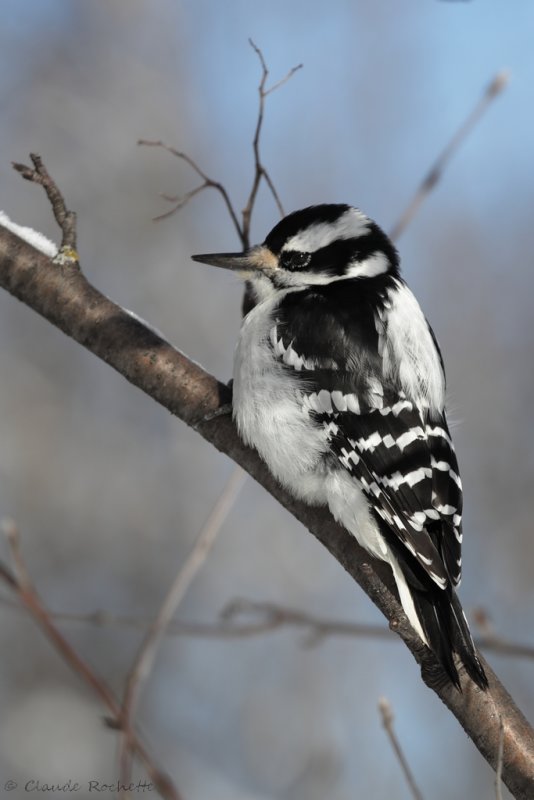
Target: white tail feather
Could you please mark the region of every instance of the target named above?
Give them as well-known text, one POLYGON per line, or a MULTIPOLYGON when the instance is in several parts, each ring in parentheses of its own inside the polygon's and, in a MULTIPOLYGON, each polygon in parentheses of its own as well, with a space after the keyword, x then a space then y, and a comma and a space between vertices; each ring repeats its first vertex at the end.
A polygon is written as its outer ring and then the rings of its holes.
POLYGON ((424 633, 418 616, 415 607, 412 595, 405 578, 396 559, 390 552, 389 555, 389 562, 391 566, 396 583, 402 607, 411 625, 426 645, 429 646, 429 643, 424 633))

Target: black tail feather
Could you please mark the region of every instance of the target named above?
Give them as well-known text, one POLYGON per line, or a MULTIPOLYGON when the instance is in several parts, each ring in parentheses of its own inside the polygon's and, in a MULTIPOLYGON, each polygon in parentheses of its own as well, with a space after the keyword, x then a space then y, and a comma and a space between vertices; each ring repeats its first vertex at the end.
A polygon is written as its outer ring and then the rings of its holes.
MULTIPOLYGON (((403 575, 413 600, 415 611, 420 622, 431 650, 454 685, 461 690, 459 673, 454 658, 454 653, 458 656, 470 678, 484 691, 488 686, 488 680, 480 660, 462 607, 451 582, 443 589, 438 586, 421 564, 405 547, 386 525, 381 525, 381 529, 403 575)), ((436 543, 439 549, 439 538, 436 543)))
POLYGON ((486 689, 488 685, 487 677, 478 656, 462 607, 454 589, 450 586, 444 590, 435 585, 429 585, 426 591, 411 587, 412 594, 416 610, 430 647, 455 686, 460 690, 460 680, 453 653, 457 653, 471 679, 482 689, 486 689))

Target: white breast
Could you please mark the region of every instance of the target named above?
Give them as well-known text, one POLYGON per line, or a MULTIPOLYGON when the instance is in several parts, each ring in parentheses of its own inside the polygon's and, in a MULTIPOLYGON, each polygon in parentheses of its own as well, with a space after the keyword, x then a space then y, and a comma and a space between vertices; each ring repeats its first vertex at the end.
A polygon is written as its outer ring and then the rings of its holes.
POLYGON ((270 331, 275 323, 273 314, 283 295, 279 294, 258 304, 247 316, 243 322, 235 353, 234 366, 233 413, 240 435, 246 443, 256 448, 275 477, 295 495, 314 504, 326 501, 322 484, 321 456, 327 449, 327 432, 312 425, 308 412, 303 405, 302 386, 274 353, 269 340, 270 331))
MULTIPOLYGON (((329 426, 315 428, 309 414, 311 396, 319 402, 321 393, 309 396, 304 403, 302 378, 298 378, 298 369, 287 369, 280 352, 271 347, 270 334, 275 322, 275 308, 279 298, 264 300, 250 312, 243 323, 235 354, 233 400, 234 417, 241 437, 258 451, 275 477, 295 496, 312 505, 328 505, 334 517, 352 533, 363 546, 378 558, 388 560, 390 555, 369 508, 369 504, 358 483, 343 469, 324 468, 323 455, 328 449, 329 426)), ((316 409, 325 412, 327 405, 316 409)))

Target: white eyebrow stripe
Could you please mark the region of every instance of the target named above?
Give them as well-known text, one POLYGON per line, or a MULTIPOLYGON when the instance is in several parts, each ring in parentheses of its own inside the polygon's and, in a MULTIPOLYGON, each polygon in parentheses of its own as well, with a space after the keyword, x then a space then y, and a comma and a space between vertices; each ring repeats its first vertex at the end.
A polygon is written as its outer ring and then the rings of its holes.
POLYGON ((331 244, 336 240, 343 239, 357 238, 369 232, 371 220, 356 208, 348 208, 335 222, 320 222, 310 226, 291 237, 283 247, 283 251, 314 252, 331 244))

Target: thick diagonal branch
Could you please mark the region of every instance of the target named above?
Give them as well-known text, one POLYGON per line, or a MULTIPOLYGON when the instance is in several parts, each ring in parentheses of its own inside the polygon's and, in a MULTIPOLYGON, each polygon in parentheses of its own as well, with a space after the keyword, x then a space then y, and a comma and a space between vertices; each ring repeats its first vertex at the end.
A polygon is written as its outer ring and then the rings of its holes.
POLYGON ((504 757, 502 767, 503 780, 515 797, 524 800, 534 797, 534 732, 490 668, 485 664, 490 683, 488 692, 480 692, 464 673, 461 678, 463 692, 458 692, 445 679, 434 658, 412 631, 395 597, 391 576, 385 566, 372 560, 357 544, 354 538, 334 522, 325 509, 310 508, 294 500, 278 485, 254 451, 242 444, 229 415, 203 420, 230 398, 228 388, 94 288, 78 269, 56 264, 7 229, 0 227, 0 285, 5 289, 114 368, 128 380, 200 433, 203 437, 245 469, 316 536, 361 586, 390 622, 390 626, 397 631, 421 666, 423 679, 451 710, 488 762, 495 768, 498 762, 501 736, 499 719, 503 726, 504 757))

